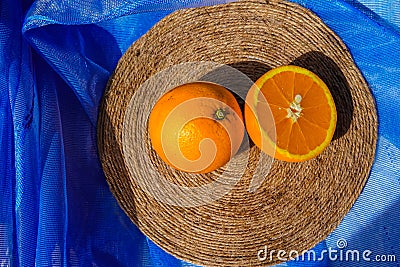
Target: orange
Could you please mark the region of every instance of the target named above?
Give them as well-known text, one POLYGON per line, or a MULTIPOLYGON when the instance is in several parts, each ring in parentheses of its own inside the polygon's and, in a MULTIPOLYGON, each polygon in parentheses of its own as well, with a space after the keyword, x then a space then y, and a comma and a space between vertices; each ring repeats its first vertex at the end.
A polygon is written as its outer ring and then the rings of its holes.
POLYGON ((246 97, 245 116, 246 128, 251 139, 261 150, 277 159, 292 162, 304 161, 317 156, 329 145, 336 127, 337 115, 334 100, 326 84, 315 74, 304 68, 289 65, 276 68, 269 71, 259 78, 249 91, 246 97))
POLYGON ((243 117, 239 106, 233 94, 225 88, 217 84, 206 82, 194 82, 181 85, 167 92, 157 101, 150 114, 148 124, 149 137, 153 148, 164 162, 179 170, 196 173, 205 173, 213 171, 226 164, 237 152, 244 136, 244 128, 243 117))

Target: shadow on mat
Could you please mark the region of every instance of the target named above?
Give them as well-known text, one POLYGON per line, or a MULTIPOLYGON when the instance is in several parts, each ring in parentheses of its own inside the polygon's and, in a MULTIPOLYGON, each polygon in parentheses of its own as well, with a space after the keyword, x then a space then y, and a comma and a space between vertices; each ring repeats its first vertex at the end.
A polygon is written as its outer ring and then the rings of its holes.
POLYGON ((317 74, 325 83, 331 92, 332 96, 333 96, 337 111, 337 124, 333 139, 334 140, 338 139, 346 134, 350 127, 353 115, 354 108, 349 84, 348 84, 347 80, 341 70, 333 60, 320 52, 312 51, 301 56, 294 60, 291 64, 305 68, 317 74))

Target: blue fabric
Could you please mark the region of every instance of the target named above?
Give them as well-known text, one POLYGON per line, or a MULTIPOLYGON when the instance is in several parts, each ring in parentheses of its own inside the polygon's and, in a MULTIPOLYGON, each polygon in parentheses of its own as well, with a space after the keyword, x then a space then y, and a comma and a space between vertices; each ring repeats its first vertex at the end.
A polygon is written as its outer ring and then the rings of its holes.
MULTIPOLYGON (((41 0, 31 1, 1 0, 0 5, 0 241, 0 266, 194 266, 170 256, 145 237, 130 221, 119 207, 109 190, 99 163, 96 147, 96 123, 99 103, 107 81, 121 56, 131 44, 159 20, 176 9, 224 2, 197 0, 144 0, 130 1, 108 0, 89 1, 77 0, 41 0)), ((370 86, 376 101, 379 118, 379 137, 377 154, 370 178, 359 199, 337 229, 313 249, 318 253, 328 248, 336 248, 339 239, 346 239, 348 249, 370 250, 375 254, 397 254, 397 260, 383 266, 400 266, 400 112, 400 6, 397 0, 386 1, 382 0, 293 0, 314 12, 343 39, 370 86)), ((360 262, 324 261, 290 261, 280 266, 360 266, 360 262)))

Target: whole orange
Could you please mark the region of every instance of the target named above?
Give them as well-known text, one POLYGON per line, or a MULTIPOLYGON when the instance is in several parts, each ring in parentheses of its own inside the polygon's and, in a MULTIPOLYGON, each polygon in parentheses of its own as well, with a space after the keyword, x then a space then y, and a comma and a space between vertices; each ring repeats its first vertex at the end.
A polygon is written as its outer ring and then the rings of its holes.
POLYGON ((238 151, 244 136, 244 128, 243 117, 239 105, 231 92, 222 86, 208 82, 194 82, 181 85, 167 92, 158 100, 153 108, 149 117, 148 127, 151 143, 153 148, 164 162, 179 170, 194 173, 205 173, 213 171, 226 164, 238 151))

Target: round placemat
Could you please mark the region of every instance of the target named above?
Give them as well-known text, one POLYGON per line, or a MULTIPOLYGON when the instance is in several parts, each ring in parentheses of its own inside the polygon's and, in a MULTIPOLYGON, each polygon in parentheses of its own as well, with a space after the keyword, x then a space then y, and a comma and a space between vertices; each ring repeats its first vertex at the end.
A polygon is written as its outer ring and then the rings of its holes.
POLYGON ((366 83, 343 42, 312 12, 294 3, 276 1, 242 1, 221 5, 176 11, 159 22, 128 49, 121 59, 108 84, 99 113, 98 128, 98 147, 103 168, 112 192, 125 212, 143 233, 163 249, 181 259, 204 266, 261 266, 272 265, 298 255, 316 245, 335 229, 357 199, 368 177, 374 159, 377 137, 377 119, 374 100, 366 83), (300 163, 289 163, 270 159, 251 143, 243 147, 228 166, 208 174, 189 174, 172 169, 163 163, 151 148, 147 132, 147 115, 160 95, 177 84, 195 80, 212 80, 240 76, 230 70, 235 69, 253 81, 272 68, 289 64, 297 65, 315 72, 328 86, 334 98, 338 113, 337 129, 329 147, 315 159, 300 163), (249 190, 256 176, 262 176, 254 190, 249 190), (166 185, 176 196, 164 192, 166 185), (287 254, 278 255, 279 249, 287 254))

